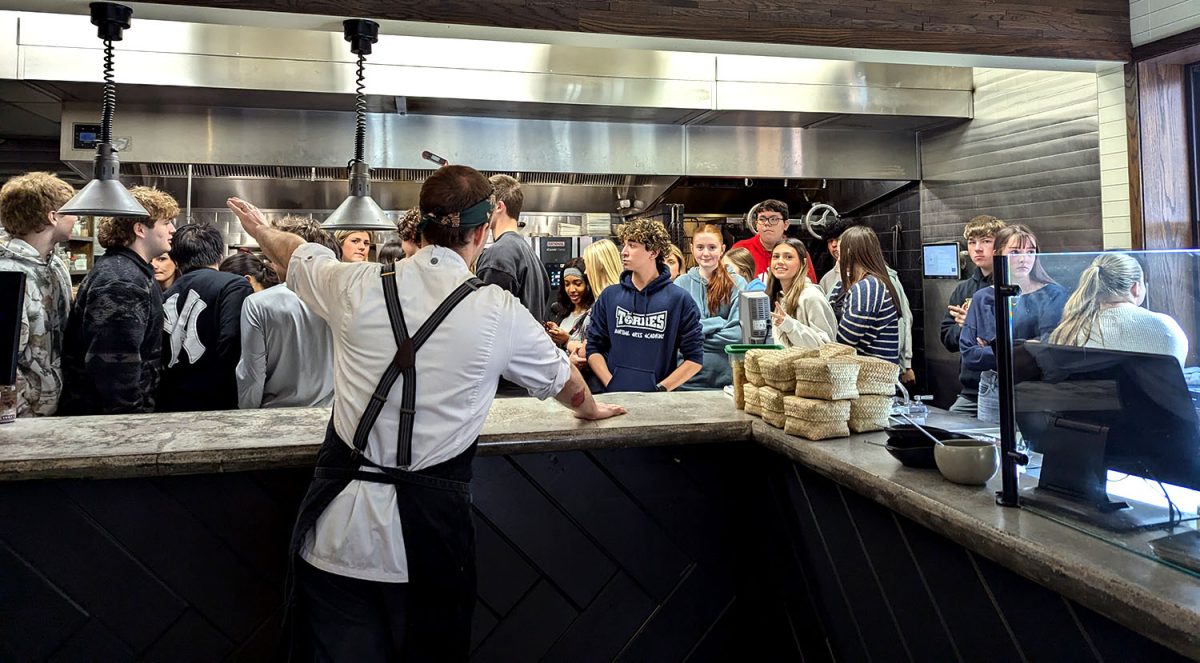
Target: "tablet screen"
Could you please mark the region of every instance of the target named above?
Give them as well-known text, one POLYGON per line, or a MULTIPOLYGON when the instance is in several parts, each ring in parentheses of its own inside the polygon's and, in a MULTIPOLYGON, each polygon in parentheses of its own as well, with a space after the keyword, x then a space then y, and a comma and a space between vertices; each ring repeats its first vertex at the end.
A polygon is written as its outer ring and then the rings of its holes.
POLYGON ((939 278, 960 279, 959 260, 959 248, 957 243, 953 242, 929 244, 923 245, 923 278, 939 278))

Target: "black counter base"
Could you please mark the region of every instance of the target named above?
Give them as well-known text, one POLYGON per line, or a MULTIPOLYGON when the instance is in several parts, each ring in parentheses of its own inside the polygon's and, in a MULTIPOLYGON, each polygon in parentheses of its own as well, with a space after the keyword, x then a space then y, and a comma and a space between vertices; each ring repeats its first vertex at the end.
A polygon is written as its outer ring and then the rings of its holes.
MULTIPOLYGON (((479 581, 472 661, 980 660, 1177 660, 1178 655, 777 454, 749 442, 482 456, 474 467, 479 581)), ((0 483, 0 660, 271 660, 280 658, 280 619, 286 540, 311 470, 287 469, 236 473, 105 480, 41 480, 0 483)))

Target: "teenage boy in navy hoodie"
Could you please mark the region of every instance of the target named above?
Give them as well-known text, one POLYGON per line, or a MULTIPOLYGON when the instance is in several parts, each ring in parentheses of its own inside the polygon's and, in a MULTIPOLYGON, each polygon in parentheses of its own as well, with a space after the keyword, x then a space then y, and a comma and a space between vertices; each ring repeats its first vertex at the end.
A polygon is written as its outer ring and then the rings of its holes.
POLYGON ((662 223, 639 218, 624 225, 621 231, 623 271, 619 286, 606 288, 593 305, 588 333, 587 352, 589 366, 608 392, 621 391, 641 392, 672 391, 700 371, 703 359, 703 336, 698 309, 688 292, 672 283, 669 270, 664 261, 670 246, 669 237, 662 223), (684 360, 677 364, 679 355, 684 360))

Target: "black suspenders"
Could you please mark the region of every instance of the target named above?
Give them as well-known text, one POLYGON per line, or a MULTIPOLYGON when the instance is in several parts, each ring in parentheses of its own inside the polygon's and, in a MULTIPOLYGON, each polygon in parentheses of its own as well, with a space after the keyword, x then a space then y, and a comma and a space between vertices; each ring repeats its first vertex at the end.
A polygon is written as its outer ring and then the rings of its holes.
POLYGON ((397 349, 395 356, 385 371, 357 425, 352 444, 364 464, 383 470, 392 469, 380 465, 365 456, 370 433, 396 380, 404 376, 397 446, 397 468, 407 471, 412 463, 412 440, 415 415, 416 383, 415 355, 436 329, 462 300, 485 284, 473 276, 453 291, 437 308, 413 336, 409 336, 399 300, 394 271, 384 271, 381 275, 387 309, 397 349))

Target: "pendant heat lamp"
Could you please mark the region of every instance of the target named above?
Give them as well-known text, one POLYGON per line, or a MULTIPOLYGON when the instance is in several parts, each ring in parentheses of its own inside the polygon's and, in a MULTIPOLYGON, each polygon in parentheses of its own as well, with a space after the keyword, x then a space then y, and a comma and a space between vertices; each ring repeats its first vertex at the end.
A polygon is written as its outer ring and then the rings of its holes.
POLYGON ((370 20, 348 19, 343 22, 345 39, 350 42, 351 52, 357 55, 356 94, 356 124, 354 157, 349 163, 349 195, 341 204, 322 224, 322 228, 329 231, 349 230, 364 231, 395 231, 397 226, 386 218, 382 209, 370 196, 370 167, 365 161, 366 101, 364 91, 364 74, 365 56, 371 53, 371 45, 378 40, 378 24, 370 20))
POLYGON ((119 162, 112 144, 112 127, 116 101, 112 42, 122 40, 123 30, 130 27, 132 9, 123 5, 104 2, 94 2, 89 5, 91 21, 98 29, 98 35, 104 44, 104 73, 103 106, 100 135, 96 147, 93 179, 58 211, 66 215, 147 218, 149 214, 119 181, 119 162))

